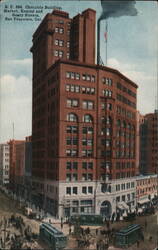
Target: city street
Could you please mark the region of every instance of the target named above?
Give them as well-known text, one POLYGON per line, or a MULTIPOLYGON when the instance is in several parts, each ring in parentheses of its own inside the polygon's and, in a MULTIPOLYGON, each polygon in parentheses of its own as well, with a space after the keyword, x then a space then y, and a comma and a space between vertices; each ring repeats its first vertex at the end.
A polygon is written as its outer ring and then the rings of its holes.
MULTIPOLYGON (((153 250, 156 246, 157 237, 158 231, 157 219, 156 215, 138 217, 132 224, 139 224, 142 226, 143 230, 144 239, 140 239, 140 241, 130 247, 125 249, 134 250, 138 249, 143 250, 153 250)), ((30 226, 32 233, 39 234, 39 226, 41 222, 36 220, 30 219, 23 215, 18 203, 8 198, 4 193, 0 192, 0 220, 1 222, 9 218, 14 214, 14 216, 20 216, 23 220, 26 226, 30 226)), ((71 225, 71 234, 69 225, 64 223, 61 229, 61 224, 59 220, 54 219, 50 222, 57 228, 62 231, 66 236, 67 234, 69 239, 68 241, 68 245, 66 249, 74 249, 78 247, 77 241, 78 237, 73 234, 73 228, 71 225)), ((89 236, 84 236, 89 238, 90 243, 89 247, 85 249, 96 249, 96 243, 100 241, 99 245, 100 244, 105 241, 105 236, 101 235, 100 231, 107 230, 107 226, 98 228, 96 236, 96 228, 89 226, 90 232, 89 236)), ((112 225, 110 222, 110 229, 118 230, 122 228, 126 227, 132 223, 130 222, 114 222, 112 225)), ((35 249, 39 249, 37 248, 43 249, 43 245, 39 244, 35 239, 31 244, 26 242, 29 246, 35 249)), ((7 230, 14 234, 19 234, 17 230, 12 227, 7 227, 7 230)), ((1 234, 2 240, 4 237, 4 231, 2 231, 1 234)), ((118 248, 110 246, 109 249, 118 249, 118 248)), ((4 227, 4 225, 1 225, 1 231, 4 227)), ((88 227, 84 226, 84 231, 88 227)), ((84 237, 83 235, 80 239, 84 237)), ((82 247, 78 249, 83 249, 82 247)))

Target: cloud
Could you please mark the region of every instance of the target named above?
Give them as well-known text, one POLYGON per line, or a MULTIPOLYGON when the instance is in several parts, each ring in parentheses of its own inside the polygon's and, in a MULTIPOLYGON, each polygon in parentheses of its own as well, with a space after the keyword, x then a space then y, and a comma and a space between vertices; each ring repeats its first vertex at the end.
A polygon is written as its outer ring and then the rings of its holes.
POLYGON ((1 135, 0 142, 5 142, 12 138, 13 135, 12 126, 14 122, 15 132, 15 139, 24 139, 25 137, 26 136, 31 134, 31 124, 32 96, 32 85, 31 80, 27 77, 22 75, 18 77, 13 76, 15 75, 11 75, 7 74, 9 75, 4 75, 0 80, 1 84, 0 95, 0 118, 1 122, 0 125, 1 135))
POLYGON ((21 59, 17 60, 8 60, 8 63, 12 63, 17 65, 30 66, 32 65, 32 59, 30 58, 25 58, 23 59, 19 60, 21 59))
POLYGON ((3 74, 4 75, 8 74, 8 73, 17 77, 19 77, 21 75, 28 77, 31 79, 32 73, 32 58, 26 58, 22 59, 16 59, 12 60, 8 59, 9 60, 3 60, 3 63, 1 63, 1 67, 3 74))
POLYGON ((155 103, 156 95, 155 97, 156 89, 156 75, 150 74, 149 72, 141 71, 138 70, 139 67, 135 64, 130 64, 119 61, 115 58, 109 58, 108 62, 108 66, 111 67, 112 67, 118 70, 122 73, 127 77, 133 81, 138 85, 138 89, 137 102, 138 103, 137 108, 140 112, 144 114, 154 112, 155 107, 155 103))

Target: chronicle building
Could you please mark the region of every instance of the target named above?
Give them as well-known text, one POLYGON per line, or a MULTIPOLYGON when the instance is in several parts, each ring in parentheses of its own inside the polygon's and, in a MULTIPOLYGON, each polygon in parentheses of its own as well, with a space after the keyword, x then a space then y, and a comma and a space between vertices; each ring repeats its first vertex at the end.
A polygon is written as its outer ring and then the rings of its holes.
POLYGON ((51 13, 47 14, 33 35, 33 45, 31 49, 33 56, 33 98, 32 131, 32 171, 33 199, 36 204, 51 214, 59 217, 77 213, 100 213, 107 217, 120 210, 132 208, 135 204, 136 181, 135 177, 136 171, 136 99, 137 85, 132 81, 115 69, 95 64, 95 47, 96 11, 88 9, 72 18, 66 12, 55 10, 51 13))

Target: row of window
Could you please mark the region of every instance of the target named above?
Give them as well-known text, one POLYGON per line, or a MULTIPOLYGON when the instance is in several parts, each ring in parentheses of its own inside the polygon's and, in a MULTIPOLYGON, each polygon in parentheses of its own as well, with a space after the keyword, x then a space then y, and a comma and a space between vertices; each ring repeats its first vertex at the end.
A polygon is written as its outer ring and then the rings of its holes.
POLYGON ((134 158, 135 154, 134 155, 134 151, 116 151, 115 154, 116 158, 134 158))
POLYGON ((130 100, 123 96, 119 94, 117 94, 117 100, 118 100, 134 108, 136 108, 136 104, 135 103, 130 101, 130 100))
POLYGON ((116 137, 121 137, 122 136, 126 138, 127 139, 131 138, 135 138, 135 133, 128 133, 122 130, 117 130, 116 133, 116 137))
MULTIPOLYGON (((54 50, 54 56, 62 58, 64 55, 64 51, 60 50, 54 50)), ((70 54, 68 51, 66 54, 66 58, 69 59, 70 58, 70 54)))
POLYGON ((132 112, 127 110, 126 109, 119 106, 117 106, 117 112, 118 114, 128 118, 131 119, 135 119, 135 113, 132 112))
MULTIPOLYGON (((67 173, 66 176, 66 181, 77 181, 78 179, 78 174, 74 173, 67 173)), ((93 174, 89 173, 85 173, 83 174, 82 175, 82 181, 92 181, 93 179, 93 174)))
MULTIPOLYGON (((78 155, 78 150, 76 149, 66 149, 66 156, 75 157, 79 156, 78 155)), ((81 151, 82 157, 93 157, 93 150, 89 150, 91 149, 87 150, 85 149, 81 151)))
MULTIPOLYGON (((78 162, 66 162, 66 169, 69 170, 73 170, 71 169, 77 170, 78 168, 78 162)), ((93 169, 93 162, 82 162, 82 168, 85 169, 93 169)))
MULTIPOLYGON (((71 195, 76 194, 74 195, 78 194, 78 189, 80 188, 76 187, 66 187, 66 194, 69 195, 73 194, 71 195)), ((83 186, 82 189, 82 194, 93 194, 93 187, 91 186, 83 186)), ((81 205, 88 205, 86 204, 82 204, 82 200, 81 202, 81 205)), ((87 204, 90 205, 92 204, 87 204)))
POLYGON ((134 168, 135 164, 134 162, 116 162, 116 169, 123 169, 134 168))
POLYGON ((122 179, 131 177, 135 176, 135 172, 133 171, 131 172, 122 172, 116 173, 116 179, 122 179))
MULTIPOLYGON (((78 137, 67 137, 66 140, 66 145, 78 145, 78 137)), ((83 138, 82 141, 82 145, 88 146, 92 146, 93 144, 93 139, 87 139, 83 138)))
MULTIPOLYGON (((80 73, 72 72, 66 72, 66 78, 69 79, 73 79, 80 80, 80 73)), ((91 82, 95 82, 95 76, 93 75, 86 74, 82 74, 82 80, 91 82)))
MULTIPOLYGON (((86 100, 82 102, 82 105, 83 109, 87 109, 90 110, 94 109, 94 102, 92 101, 86 100)), ((79 100, 77 99, 67 99, 67 107, 79 107, 79 100)))
POLYGON ((116 191, 126 190, 127 189, 134 188, 135 187, 135 183, 133 182, 129 183, 131 182, 128 183, 124 184, 126 183, 121 184, 117 184, 116 187, 116 191))
POLYGON ((102 83, 108 85, 108 86, 112 86, 113 82, 111 78, 109 78, 103 77, 102 79, 102 83))
POLYGON ((112 91, 107 89, 106 89, 102 90, 102 92, 103 96, 108 97, 112 97, 112 91))
POLYGON ((127 201, 127 202, 131 200, 134 200, 135 198, 135 193, 132 193, 130 194, 120 196, 122 197, 118 196, 116 198, 116 202, 120 202, 123 201, 123 202, 127 201))
MULTIPOLYGON (((78 122, 78 116, 77 115, 73 113, 69 113, 68 115, 67 113, 67 121, 76 122, 78 122)), ((88 123, 92 123, 93 121, 93 119, 91 115, 87 114, 83 116, 83 122, 88 123)))
POLYGON ((78 85, 66 84, 66 91, 68 92, 72 92, 86 94, 90 94, 94 95, 95 93, 95 88, 80 86, 78 85))
MULTIPOLYGON (((64 40, 55 39, 54 44, 57 46, 63 47, 64 45, 64 40)), ((69 40, 66 44, 68 48, 70 47, 70 43, 69 40)))
MULTIPOLYGON (((59 27, 55 27, 55 33, 64 34, 64 28, 59 27)), ((67 30, 67 35, 71 34, 70 33, 70 30, 67 30)))
POLYGON ((136 99, 136 94, 129 89, 124 86, 120 83, 117 83, 117 88, 123 91, 124 92, 125 92, 131 96, 135 97, 136 99))
POLYGON ((104 110, 110 110, 111 112, 112 108, 113 108, 111 103, 101 103, 101 109, 104 110))
POLYGON ((119 118, 116 123, 117 127, 122 128, 120 127, 125 128, 126 128, 130 130, 135 130, 135 126, 129 123, 124 122, 126 121, 121 121, 119 118))

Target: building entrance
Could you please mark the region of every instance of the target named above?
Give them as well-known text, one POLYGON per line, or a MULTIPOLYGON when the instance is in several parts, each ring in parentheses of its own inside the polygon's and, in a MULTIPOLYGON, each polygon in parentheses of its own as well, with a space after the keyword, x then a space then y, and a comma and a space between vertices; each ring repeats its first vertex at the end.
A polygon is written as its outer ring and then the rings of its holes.
POLYGON ((111 217, 112 207, 111 208, 111 203, 109 201, 106 201, 102 202, 100 210, 100 214, 105 217, 107 217, 105 218, 111 217))

